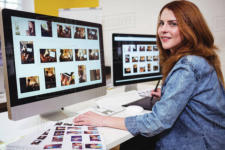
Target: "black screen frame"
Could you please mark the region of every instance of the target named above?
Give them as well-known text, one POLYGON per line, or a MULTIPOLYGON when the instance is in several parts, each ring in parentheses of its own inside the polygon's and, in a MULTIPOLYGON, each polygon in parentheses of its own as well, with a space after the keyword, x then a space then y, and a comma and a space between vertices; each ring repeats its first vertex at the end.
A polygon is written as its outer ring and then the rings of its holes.
MULTIPOLYGON (((116 50, 117 52, 117 41, 115 41, 115 37, 141 37, 156 38, 156 35, 138 34, 133 34, 117 33, 113 33, 112 36, 112 65, 113 85, 116 86, 126 85, 140 83, 149 81, 153 81, 157 80, 162 79, 161 70, 160 66, 159 69, 160 69, 159 73, 153 73, 138 75, 133 76, 123 77, 123 73, 122 71, 123 67, 122 56, 120 57, 118 56, 116 50), (128 81, 119 82, 115 82, 119 80, 120 80, 122 79, 126 80, 127 79, 132 79, 128 81), (131 80, 136 78, 142 78, 144 79, 138 80, 131 80), (158 77, 150 78, 145 78, 150 76, 156 76, 158 77)), ((133 43, 138 44, 139 42, 133 42, 133 43)), ((157 43, 155 42, 151 42, 155 44, 157 43)), ((132 42, 128 42, 126 43, 130 43, 132 42)), ((146 42, 146 44, 148 43, 150 42, 146 42)), ((144 42, 140 42, 141 43, 143 43, 144 42)), ((127 42, 122 42, 125 43, 127 42)))
POLYGON ((8 80, 8 85, 9 89, 10 103, 11 107, 30 103, 38 101, 56 97, 74 93, 86 90, 105 86, 106 85, 105 68, 104 53, 103 46, 103 38, 102 25, 97 23, 93 23, 84 21, 65 18, 46 15, 21 11, 9 9, 3 9, 2 12, 2 17, 4 34, 5 54, 7 70, 8 80), (30 97, 18 99, 17 87, 16 76, 15 66, 13 46, 13 37, 12 28, 11 17, 13 16, 18 17, 22 17, 32 19, 42 20, 54 22, 73 24, 78 25, 82 25, 86 26, 95 27, 99 29, 99 39, 100 51, 102 78, 102 82, 97 84, 90 85, 76 88, 65 90, 54 92, 48 94, 44 94, 30 97))

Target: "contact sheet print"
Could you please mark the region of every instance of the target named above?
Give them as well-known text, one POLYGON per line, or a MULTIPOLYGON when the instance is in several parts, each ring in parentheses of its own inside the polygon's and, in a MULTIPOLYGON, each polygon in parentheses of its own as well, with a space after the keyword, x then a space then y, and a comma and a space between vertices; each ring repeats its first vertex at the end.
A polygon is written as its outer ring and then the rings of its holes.
POLYGON ((43 132, 41 132, 31 135, 20 140, 7 146, 7 149, 19 149, 17 150, 24 149, 32 149, 37 150, 35 149, 54 150, 105 150, 106 148, 103 141, 102 137, 99 133, 97 127, 91 126, 77 126, 71 123, 59 122, 57 122, 48 129, 43 132))

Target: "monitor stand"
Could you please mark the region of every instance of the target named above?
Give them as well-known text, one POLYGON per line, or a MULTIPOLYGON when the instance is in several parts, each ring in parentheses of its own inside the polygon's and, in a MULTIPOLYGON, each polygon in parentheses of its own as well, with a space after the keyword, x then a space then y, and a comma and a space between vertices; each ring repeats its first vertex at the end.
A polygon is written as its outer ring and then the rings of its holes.
POLYGON ((40 114, 40 117, 46 120, 53 121, 58 121, 70 118, 71 117, 73 117, 77 115, 77 114, 76 112, 72 112, 64 109, 65 108, 61 108, 61 110, 50 112, 42 114, 40 114))
POLYGON ((129 85, 125 85, 125 92, 132 91, 133 90, 137 90, 137 84, 131 84, 129 85))

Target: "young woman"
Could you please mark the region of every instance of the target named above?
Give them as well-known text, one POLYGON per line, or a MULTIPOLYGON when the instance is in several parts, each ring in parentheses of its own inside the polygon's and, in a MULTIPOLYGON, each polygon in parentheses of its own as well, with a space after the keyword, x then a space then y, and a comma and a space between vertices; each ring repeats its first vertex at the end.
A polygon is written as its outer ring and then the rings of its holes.
POLYGON ((122 118, 103 116, 90 112, 81 115, 73 120, 78 125, 85 125, 104 126, 126 130, 135 135, 141 134, 148 137, 160 134, 160 139, 157 141, 156 148, 162 150, 217 150, 224 149, 225 145, 225 98, 224 81, 220 66, 220 61, 215 51, 217 49, 214 43, 214 39, 202 15, 197 6, 190 2, 182 0, 183 1, 173 1, 164 6, 160 12, 157 31, 157 44, 160 51, 160 61, 162 68, 163 80, 162 89, 152 93, 162 98, 154 105, 151 113, 132 117, 122 118))

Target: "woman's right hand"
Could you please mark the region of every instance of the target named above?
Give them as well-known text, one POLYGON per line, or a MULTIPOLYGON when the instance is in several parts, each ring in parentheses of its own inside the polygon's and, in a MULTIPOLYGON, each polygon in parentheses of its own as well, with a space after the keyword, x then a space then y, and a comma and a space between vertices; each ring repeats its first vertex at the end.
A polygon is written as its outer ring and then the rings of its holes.
POLYGON ((157 90, 156 91, 152 90, 150 94, 150 96, 154 96, 153 95, 156 97, 160 98, 161 96, 161 88, 157 88, 157 90))

